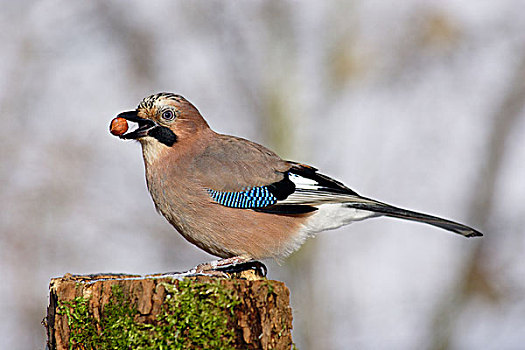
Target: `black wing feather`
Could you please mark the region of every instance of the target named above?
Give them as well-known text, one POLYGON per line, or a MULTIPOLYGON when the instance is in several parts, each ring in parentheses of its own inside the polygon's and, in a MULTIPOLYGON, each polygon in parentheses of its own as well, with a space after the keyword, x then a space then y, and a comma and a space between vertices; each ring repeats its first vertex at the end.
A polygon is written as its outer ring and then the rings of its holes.
POLYGON ((298 163, 292 163, 293 167, 289 171, 289 173, 295 174, 312 180, 317 182, 320 188, 318 189, 322 190, 335 193, 353 195, 358 195, 356 192, 347 187, 341 182, 322 174, 317 172, 318 169, 310 166, 298 163))

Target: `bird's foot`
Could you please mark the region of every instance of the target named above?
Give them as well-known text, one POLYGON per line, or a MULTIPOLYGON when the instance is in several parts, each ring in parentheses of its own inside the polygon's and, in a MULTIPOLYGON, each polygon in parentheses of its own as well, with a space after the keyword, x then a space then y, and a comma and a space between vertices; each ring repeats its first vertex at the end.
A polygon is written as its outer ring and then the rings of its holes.
POLYGON ((206 263, 199 264, 195 269, 195 273, 216 276, 228 277, 231 274, 241 273, 245 271, 254 271, 255 274, 260 277, 266 277, 267 269, 265 265, 258 261, 247 258, 237 256, 237 257, 228 258, 206 263))
POLYGON ((254 260, 250 260, 245 262, 218 267, 217 270, 231 274, 234 273, 240 273, 244 271, 254 271, 257 276, 262 277, 266 277, 267 273, 267 268, 262 262, 254 260))

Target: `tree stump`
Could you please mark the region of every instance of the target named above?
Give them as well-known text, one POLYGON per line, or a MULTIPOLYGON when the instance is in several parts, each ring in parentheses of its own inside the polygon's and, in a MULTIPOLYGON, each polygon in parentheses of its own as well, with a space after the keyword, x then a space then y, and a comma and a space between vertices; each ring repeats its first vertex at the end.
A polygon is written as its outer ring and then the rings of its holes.
POLYGON ((283 282, 263 279, 224 278, 204 276, 170 275, 143 276, 103 274, 99 275, 77 276, 67 274, 63 277, 52 279, 50 285, 50 302, 44 324, 47 329, 49 349, 191 349, 290 349, 293 345, 291 336, 292 316, 289 300, 289 291, 283 282))

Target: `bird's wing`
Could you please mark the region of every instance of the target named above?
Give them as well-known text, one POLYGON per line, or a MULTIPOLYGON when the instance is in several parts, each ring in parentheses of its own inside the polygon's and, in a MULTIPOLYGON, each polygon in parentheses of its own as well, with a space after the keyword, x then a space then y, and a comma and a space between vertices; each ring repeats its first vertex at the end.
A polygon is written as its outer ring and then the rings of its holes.
POLYGON ((303 213, 316 210, 315 206, 325 203, 337 203, 346 202, 351 198, 360 198, 357 194, 339 182, 317 172, 315 168, 301 164, 282 160, 278 155, 260 145, 244 139, 224 135, 220 135, 213 144, 209 145, 202 154, 197 157, 194 162, 192 172, 214 201, 221 205, 230 207, 280 213, 303 213))

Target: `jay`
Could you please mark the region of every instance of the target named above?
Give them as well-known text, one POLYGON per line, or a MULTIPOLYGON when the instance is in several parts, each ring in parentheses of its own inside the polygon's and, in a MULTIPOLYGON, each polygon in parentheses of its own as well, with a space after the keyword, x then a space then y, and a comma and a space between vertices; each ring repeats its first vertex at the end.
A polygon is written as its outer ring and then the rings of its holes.
POLYGON ((483 236, 480 232, 462 224, 445 219, 396 207, 361 196, 340 182, 320 173, 312 166, 282 159, 272 151, 258 144, 242 138, 216 133, 208 125, 195 106, 181 96, 171 93, 158 93, 143 99, 135 110, 121 113, 114 119, 135 124, 135 129, 113 132, 122 139, 133 139, 141 142, 147 185, 156 208, 185 239, 211 254, 224 259, 202 269, 206 270, 269 258, 284 258, 299 248, 306 239, 321 231, 334 229, 355 221, 381 216, 398 218, 430 224, 466 237, 483 236))

